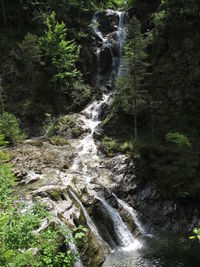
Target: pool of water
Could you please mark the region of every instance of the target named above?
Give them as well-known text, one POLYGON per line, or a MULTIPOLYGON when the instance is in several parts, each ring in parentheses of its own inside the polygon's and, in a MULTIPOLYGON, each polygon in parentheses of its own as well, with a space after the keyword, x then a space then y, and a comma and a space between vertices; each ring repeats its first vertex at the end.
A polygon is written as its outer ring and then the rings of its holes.
POLYGON ((110 255, 107 258, 102 267, 200 267, 200 244, 193 244, 185 242, 178 241, 173 238, 175 237, 158 237, 156 238, 146 238, 141 241, 143 245, 141 249, 129 251, 124 250, 119 248, 112 251, 110 255))

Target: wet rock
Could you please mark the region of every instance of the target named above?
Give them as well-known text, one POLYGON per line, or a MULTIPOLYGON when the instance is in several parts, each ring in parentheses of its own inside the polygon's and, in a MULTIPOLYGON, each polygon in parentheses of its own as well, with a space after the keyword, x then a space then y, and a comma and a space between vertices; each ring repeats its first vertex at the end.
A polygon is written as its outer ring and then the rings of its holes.
POLYGON ((109 33, 117 30, 118 20, 119 22, 119 17, 117 13, 112 10, 106 10, 108 11, 99 12, 98 15, 99 28, 101 32, 105 35, 109 34, 109 33))
POLYGON ((28 184, 32 184, 40 180, 40 177, 38 176, 33 176, 35 177, 30 177, 26 182, 25 184, 28 185, 28 184))
POLYGON ((94 135, 94 139, 99 140, 101 140, 103 136, 103 130, 100 125, 96 127, 98 128, 95 129, 94 135))
POLYGON ((100 233, 104 240, 112 247, 113 247, 117 244, 119 244, 118 236, 116 234, 113 220, 109 213, 108 213, 106 209, 102 203, 99 199, 96 199, 96 200, 93 207, 93 217, 100 233))
POLYGON ((17 181, 21 181, 25 179, 26 179, 27 175, 27 172, 26 171, 22 171, 18 170, 14 172, 14 175, 17 179, 17 181))
POLYGON ((86 266, 94 267, 101 266, 104 261, 105 261, 105 257, 108 253, 109 252, 108 247, 104 246, 98 242, 95 235, 90 231, 88 231, 88 233, 84 239, 84 243, 80 246, 81 254, 81 258, 83 262, 85 265, 86 266))
POLYGON ((50 197, 52 200, 57 201, 61 199, 61 196, 66 189, 65 187, 61 187, 53 185, 48 185, 50 186, 45 186, 33 192, 33 196, 50 197))

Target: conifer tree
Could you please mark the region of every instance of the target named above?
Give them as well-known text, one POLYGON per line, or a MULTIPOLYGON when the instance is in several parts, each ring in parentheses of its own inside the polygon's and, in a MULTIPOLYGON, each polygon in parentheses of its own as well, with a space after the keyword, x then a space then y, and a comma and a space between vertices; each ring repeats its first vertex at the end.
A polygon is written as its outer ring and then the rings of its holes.
POLYGON ((134 117, 134 128, 135 142, 137 139, 137 122, 138 110, 145 105, 145 101, 143 95, 144 91, 143 90, 144 83, 144 79, 147 74, 147 67, 150 65, 147 61, 147 56, 146 49, 148 44, 150 40, 151 34, 143 35, 141 32, 141 25, 134 16, 129 27, 129 31, 128 42, 125 48, 125 54, 122 69, 122 75, 119 76, 118 81, 118 90, 115 101, 116 108, 126 114, 133 115, 134 117))

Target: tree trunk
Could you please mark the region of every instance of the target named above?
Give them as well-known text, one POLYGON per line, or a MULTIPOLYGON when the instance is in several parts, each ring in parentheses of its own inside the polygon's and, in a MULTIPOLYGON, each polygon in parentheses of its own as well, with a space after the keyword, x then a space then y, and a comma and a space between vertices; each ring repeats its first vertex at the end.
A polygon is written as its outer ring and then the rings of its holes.
POLYGON ((79 24, 81 21, 81 14, 82 4, 82 0, 79 0, 79 24))
POLYGON ((134 131, 135 143, 137 140, 137 89, 136 74, 136 41, 134 37, 134 63, 133 61, 134 67, 134 131))
POLYGON ((3 95, 3 91, 2 82, 0 78, 0 104, 1 114, 5 111, 4 106, 3 95))
POLYGON ((1 0, 2 6, 3 17, 4 21, 4 25, 7 26, 7 18, 6 13, 5 4, 4 0, 1 0))

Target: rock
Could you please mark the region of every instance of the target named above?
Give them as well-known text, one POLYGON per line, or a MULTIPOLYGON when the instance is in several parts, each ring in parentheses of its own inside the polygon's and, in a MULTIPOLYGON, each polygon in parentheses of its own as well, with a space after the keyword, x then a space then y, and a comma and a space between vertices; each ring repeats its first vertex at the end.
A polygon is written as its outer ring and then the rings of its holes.
POLYGON ((99 199, 96 199, 96 200, 93 206, 93 217, 96 225, 103 239, 112 247, 113 247, 120 244, 120 240, 119 240, 117 235, 116 234, 113 220, 109 213, 107 211, 105 207, 99 199))
POLYGON ((88 231, 88 232, 85 239, 84 237, 84 243, 80 246, 81 254, 81 258, 83 262, 85 265, 86 266, 94 267, 101 266, 102 264, 105 260, 105 256, 108 254, 109 250, 107 246, 103 245, 100 243, 99 242, 94 234, 90 231, 88 231))
POLYGON ((40 180, 40 177, 38 176, 34 176, 36 177, 32 177, 27 180, 25 184, 27 185, 30 184, 34 183, 40 180))
POLYGON ((97 16, 98 16, 99 28, 101 32, 105 35, 106 35, 117 30, 118 20, 119 22, 119 17, 117 13, 112 10, 108 10, 100 12, 99 12, 97 16))
POLYGON ((42 147, 43 145, 43 144, 42 140, 34 139, 27 139, 29 140, 25 140, 24 143, 25 144, 27 144, 38 147, 42 147))
POLYGON ((94 135, 94 139, 99 140, 101 140, 103 136, 103 130, 100 125, 96 127, 95 131, 93 137, 94 135))
POLYGON ((50 186, 45 186, 39 189, 34 191, 33 194, 33 196, 50 197, 52 200, 57 201, 61 199, 61 196, 66 189, 65 187, 58 186, 52 185, 48 185, 50 186))
POLYGON ((27 175, 27 172, 26 171, 22 171, 18 170, 19 171, 16 171, 15 170, 14 175, 17 179, 17 181, 21 181, 25 179, 26 179, 27 175))

